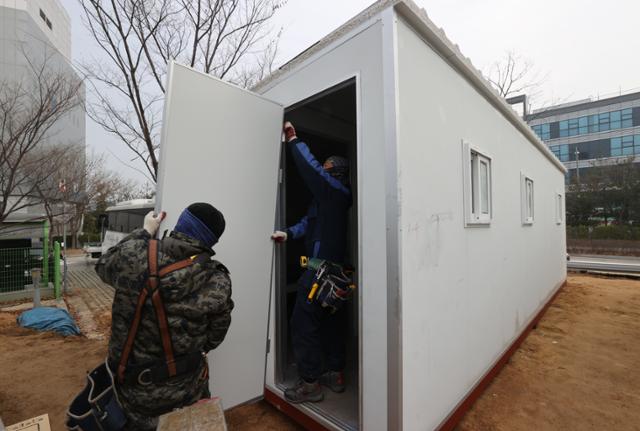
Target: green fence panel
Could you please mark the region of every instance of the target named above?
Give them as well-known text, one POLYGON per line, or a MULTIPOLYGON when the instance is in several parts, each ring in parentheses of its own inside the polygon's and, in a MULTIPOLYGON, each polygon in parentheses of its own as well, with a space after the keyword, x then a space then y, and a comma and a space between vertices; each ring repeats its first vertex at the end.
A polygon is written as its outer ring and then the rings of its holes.
POLYGON ((43 260, 39 250, 26 247, 27 248, 8 248, 0 249, 0 294, 14 292, 23 290, 28 286, 32 284, 31 271, 34 267, 42 270, 43 260))

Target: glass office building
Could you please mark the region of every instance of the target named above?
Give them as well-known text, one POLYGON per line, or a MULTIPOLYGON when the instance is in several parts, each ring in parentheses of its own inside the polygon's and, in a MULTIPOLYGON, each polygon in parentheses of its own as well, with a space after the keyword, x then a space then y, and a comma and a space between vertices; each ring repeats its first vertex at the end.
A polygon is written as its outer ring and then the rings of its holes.
POLYGON ((640 92, 593 100, 588 99, 554 106, 533 112, 525 117, 530 126, 569 170, 567 177, 569 180, 579 168, 581 173, 595 165, 615 163, 621 159, 631 158, 635 162, 640 162, 640 92))

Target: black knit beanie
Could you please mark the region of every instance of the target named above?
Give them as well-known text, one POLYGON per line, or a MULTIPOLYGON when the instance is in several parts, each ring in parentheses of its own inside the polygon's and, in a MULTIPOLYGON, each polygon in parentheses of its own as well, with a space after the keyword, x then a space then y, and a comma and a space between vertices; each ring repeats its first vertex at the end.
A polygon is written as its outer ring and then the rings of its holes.
POLYGON ((213 206, 207 203, 194 203, 187 208, 190 212, 207 226, 215 236, 219 239, 225 230, 226 223, 223 214, 213 206))

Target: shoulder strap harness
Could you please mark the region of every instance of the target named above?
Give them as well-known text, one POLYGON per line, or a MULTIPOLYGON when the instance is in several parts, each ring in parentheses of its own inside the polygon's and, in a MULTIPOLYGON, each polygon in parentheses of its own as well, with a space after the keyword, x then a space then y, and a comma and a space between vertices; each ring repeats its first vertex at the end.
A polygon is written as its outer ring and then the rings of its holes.
POLYGON ((154 307, 160 334, 165 357, 166 373, 169 378, 177 375, 176 362, 166 314, 160 290, 160 280, 167 275, 178 270, 188 267, 195 263, 197 256, 182 260, 158 269, 158 240, 151 238, 148 249, 148 278, 139 295, 133 320, 131 324, 118 366, 117 373, 118 380, 121 384, 125 379, 125 373, 142 316, 142 311, 148 297, 150 296, 154 307))

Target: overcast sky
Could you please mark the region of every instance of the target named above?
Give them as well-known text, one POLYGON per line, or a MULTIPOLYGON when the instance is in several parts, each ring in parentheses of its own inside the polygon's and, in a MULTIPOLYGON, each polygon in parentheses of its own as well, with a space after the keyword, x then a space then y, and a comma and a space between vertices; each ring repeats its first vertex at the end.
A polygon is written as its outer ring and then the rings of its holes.
MULTIPOLYGON (((485 70, 508 50, 512 50, 533 63, 541 76, 545 76, 539 103, 558 100, 569 101, 622 91, 640 90, 640 38, 637 27, 640 14, 640 0, 553 0, 413 0, 425 9, 430 17, 480 70, 485 70)), ((373 0, 290 0, 273 21, 274 28, 284 27, 278 59, 282 63, 293 57, 371 4, 373 0)), ((87 144, 90 150, 108 154, 108 166, 125 176, 144 181, 142 176, 116 159, 128 161, 132 158, 123 144, 102 131, 88 119, 87 124, 87 144)), ((80 21, 81 12, 76 0, 62 0, 72 19, 73 56, 77 61, 84 53, 96 51, 90 36, 80 21)), ((133 162, 138 168, 143 168, 142 162, 133 162)))

